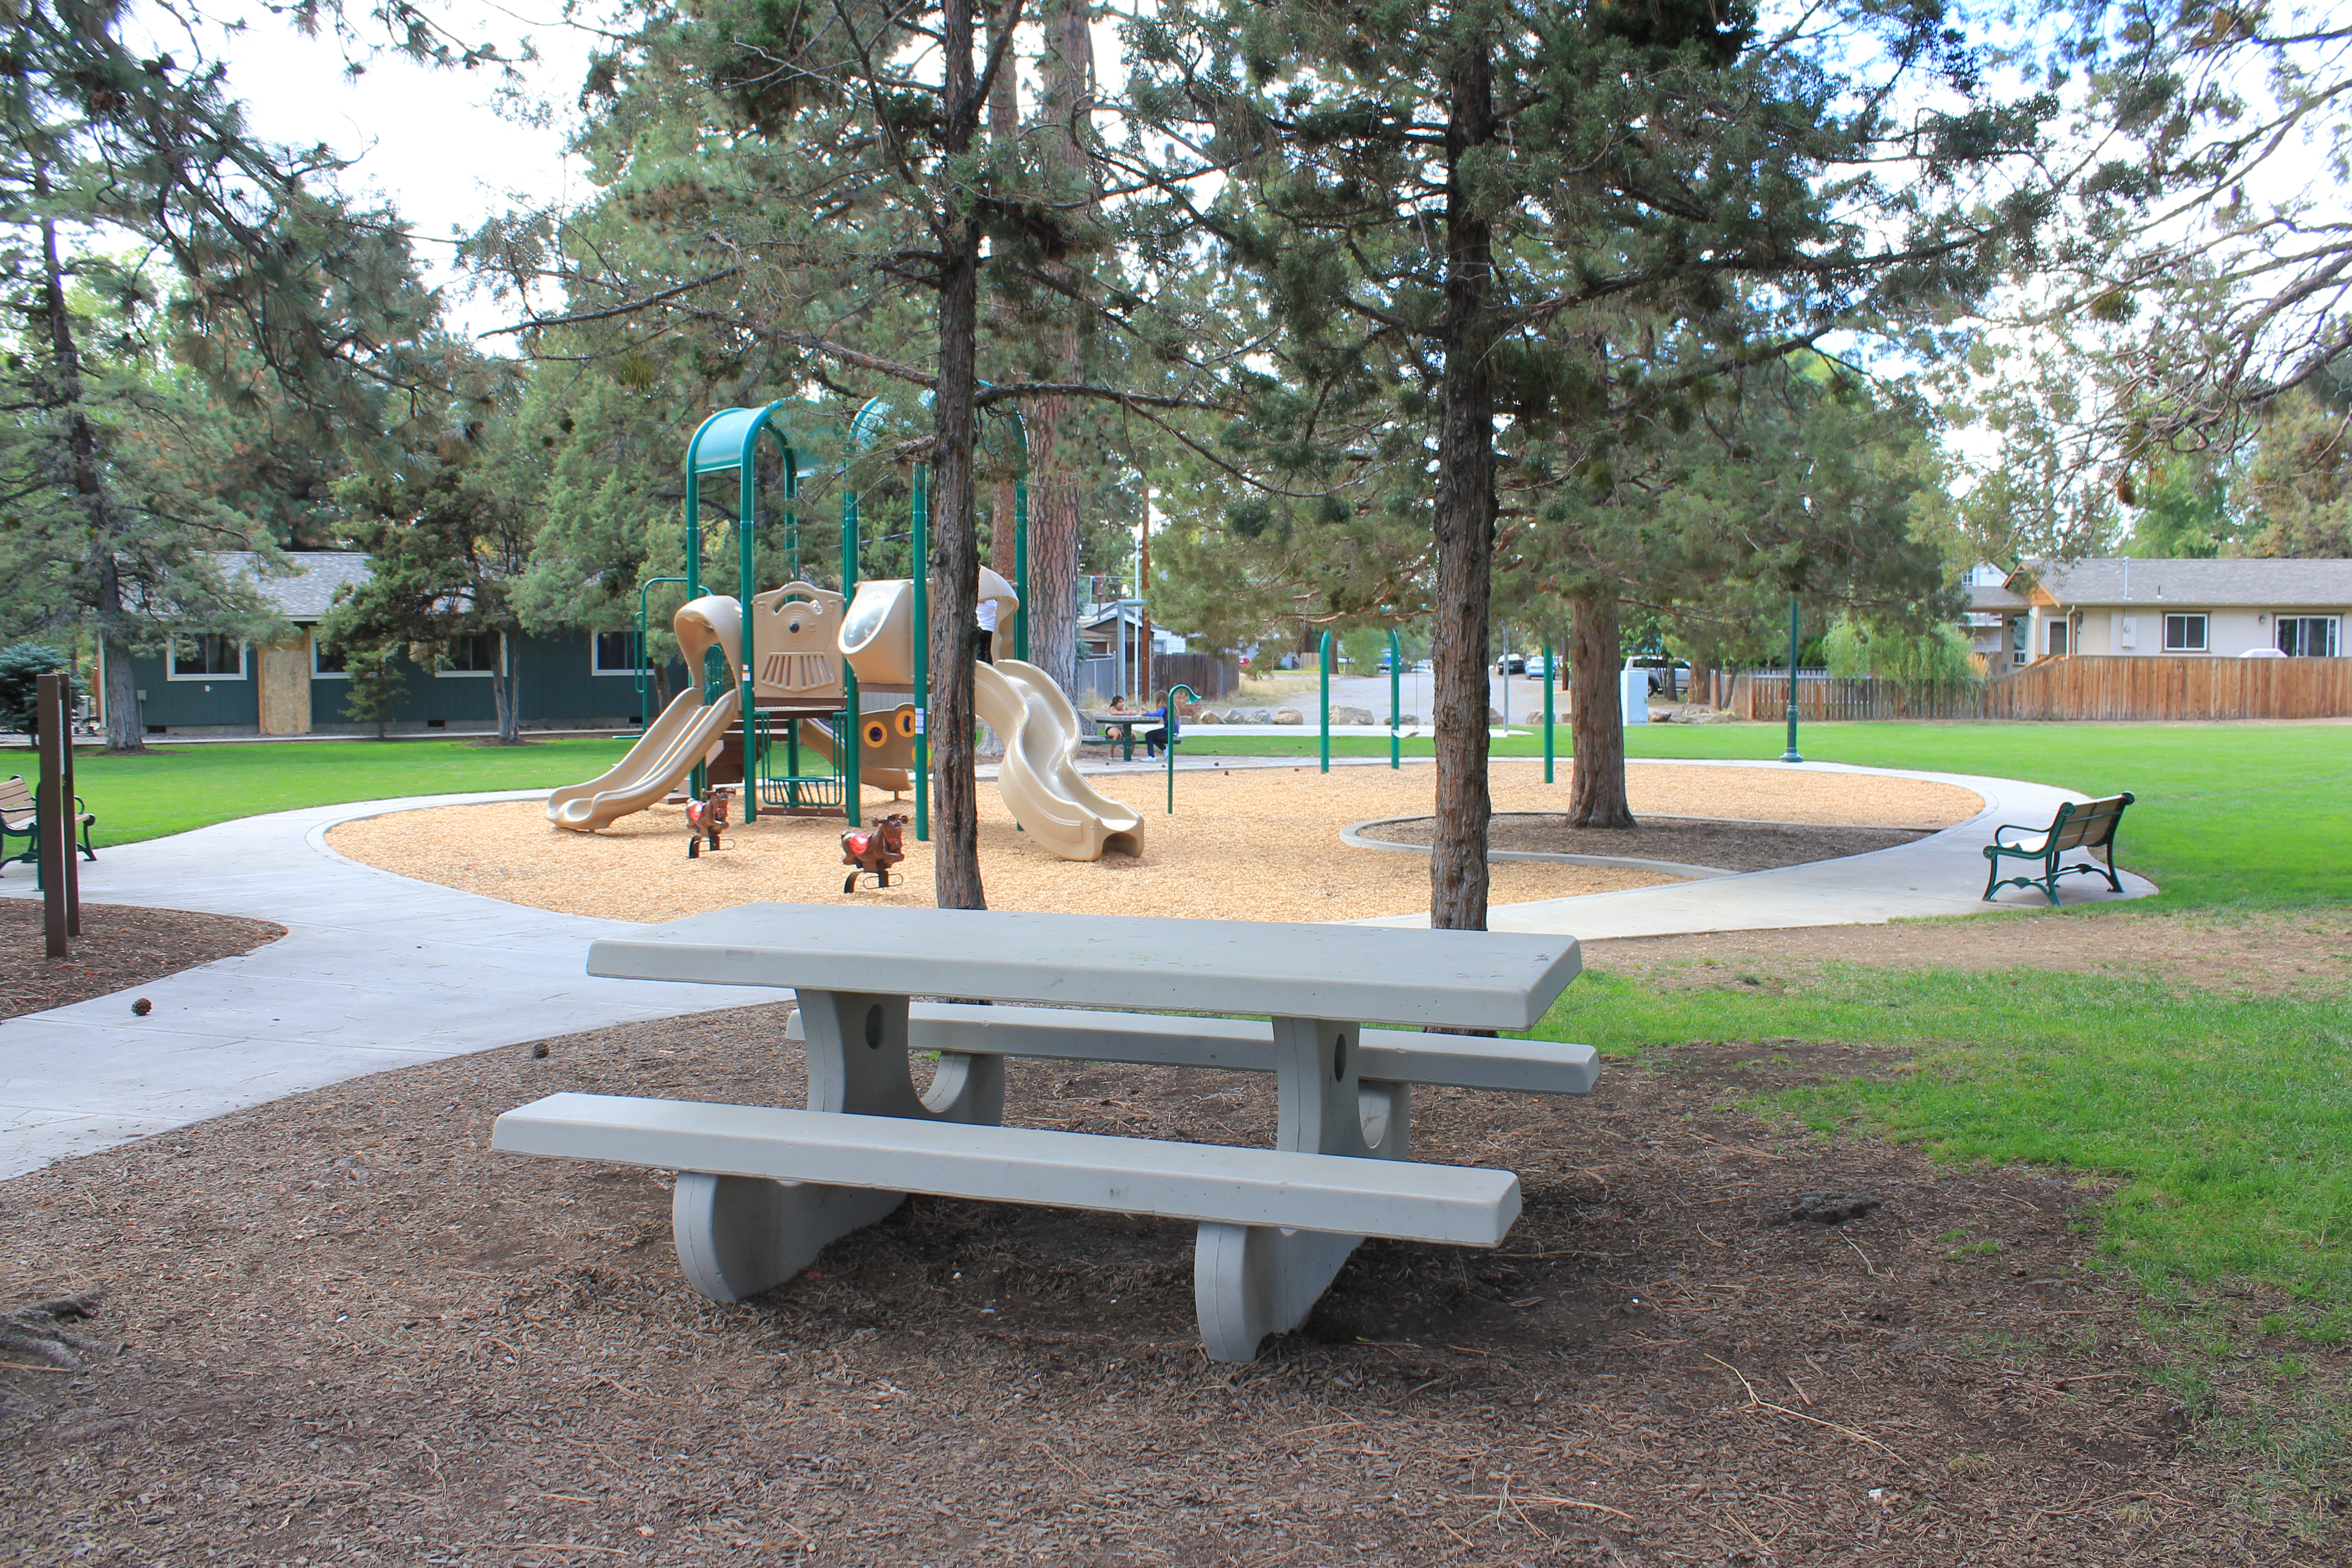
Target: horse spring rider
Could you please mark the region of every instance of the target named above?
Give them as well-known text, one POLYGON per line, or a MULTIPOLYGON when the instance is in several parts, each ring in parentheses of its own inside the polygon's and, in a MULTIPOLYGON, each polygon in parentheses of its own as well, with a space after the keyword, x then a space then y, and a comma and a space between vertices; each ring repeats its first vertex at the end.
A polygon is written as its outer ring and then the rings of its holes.
POLYGON ((686 810, 689 826, 688 858, 699 858, 706 835, 709 847, 715 852, 720 848, 720 835, 728 827, 728 814, 731 791, 729 786, 721 785, 712 789, 708 797, 688 800, 686 810))
POLYGON ((844 894, 854 892, 861 871, 876 875, 879 888, 889 887, 889 868, 904 859, 902 832, 909 818, 903 814, 894 814, 879 819, 869 830, 850 829, 840 835, 845 864, 854 868, 844 882, 844 894))

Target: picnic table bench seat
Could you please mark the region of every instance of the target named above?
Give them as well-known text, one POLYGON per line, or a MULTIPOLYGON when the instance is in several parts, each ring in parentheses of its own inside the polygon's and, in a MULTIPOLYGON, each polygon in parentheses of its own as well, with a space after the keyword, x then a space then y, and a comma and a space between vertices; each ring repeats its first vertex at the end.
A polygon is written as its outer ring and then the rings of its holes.
MULTIPOLYGON (((909 1005, 908 1040, 913 1050, 971 1055, 1188 1067, 1248 1072, 1273 1072, 1269 1023, 1222 1017, 1132 1014, 1102 1010, 919 1002, 909 1005)), ((1356 1040, 1356 1072, 1362 1080, 1549 1094, 1587 1094, 1599 1078, 1599 1055, 1590 1045, 1364 1028, 1356 1040)), ((787 1041, 804 1038, 797 1011, 784 1028, 787 1041)))
POLYGON ((2061 804, 2052 822, 2044 827, 2003 824, 1995 829, 1994 842, 1983 848, 1990 866, 1984 900, 1991 900, 1999 887, 2041 887, 2053 907, 2060 903, 2056 884, 2060 875, 2077 873, 2102 874, 2118 894, 2123 890, 2114 861, 2114 839, 2126 808, 2135 802, 2134 794, 2126 792, 2115 796, 2061 804), (2003 859, 2041 862, 2041 874, 2000 879, 2003 859), (2105 862, 2087 858, 2071 866, 2061 863, 2071 851, 2098 852, 2105 862))
MULTIPOLYGON (((0 868, 13 863, 37 864, 39 857, 37 795, 23 776, 18 773, 0 782, 0 868), (26 847, 15 855, 5 854, 9 839, 22 837, 26 847)), ((79 847, 86 860, 96 859, 89 837, 96 816, 85 809, 85 802, 77 795, 68 836, 72 838, 72 825, 78 825, 79 832, 79 847)))

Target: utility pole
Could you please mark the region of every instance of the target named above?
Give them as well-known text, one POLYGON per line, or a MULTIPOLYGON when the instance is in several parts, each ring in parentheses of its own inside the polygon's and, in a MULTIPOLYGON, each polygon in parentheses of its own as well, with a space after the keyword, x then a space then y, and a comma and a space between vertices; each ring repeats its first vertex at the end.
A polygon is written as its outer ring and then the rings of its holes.
POLYGON ((1145 489, 1143 515, 1140 526, 1139 561, 1138 588, 1140 646, 1138 656, 1139 706, 1149 706, 1151 693, 1151 663, 1152 625, 1148 598, 1151 574, 1150 540, 1150 490, 1148 484, 1145 489))

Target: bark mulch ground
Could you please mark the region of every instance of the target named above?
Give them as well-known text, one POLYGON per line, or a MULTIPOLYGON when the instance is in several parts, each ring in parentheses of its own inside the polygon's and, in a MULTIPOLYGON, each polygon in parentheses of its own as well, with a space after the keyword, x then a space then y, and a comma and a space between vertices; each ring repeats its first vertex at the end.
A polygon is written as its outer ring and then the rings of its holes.
MULTIPOLYGON (((33 1307, 0 1322, 0 1561, 360 1564, 1568 1563, 2307 1563, 2342 1558, 2322 1500, 2268 1492, 2200 1436, 2160 1379, 2138 1292, 2092 1268, 2094 1192, 2045 1172, 1939 1170, 1901 1146, 1816 1137, 1740 1107, 1772 1086, 1904 1066, 1835 1046, 1768 1040, 1657 1053, 1577 1102, 1424 1090, 1413 1109, 1420 1153, 1520 1172, 1526 1213, 1499 1252, 1376 1243, 1361 1247, 1310 1323, 1242 1369, 1207 1363, 1193 1337, 1188 1226, 918 1198, 761 1300, 723 1307, 690 1294, 675 1268, 660 1173, 493 1157, 485 1146, 497 1112, 557 1089, 793 1103, 803 1087, 777 1010, 740 1009, 513 1047, 341 1084, 0 1183, 0 1306, 33 1307)), ((1010 1115, 1033 1125, 1263 1145, 1273 1133, 1273 1085, 1246 1076, 1026 1062, 1013 1066, 1010 1115)), ((2269 1373, 2248 1361, 2218 1397, 2258 1399, 2269 1373)), ((2342 1385, 2343 1352, 2298 1345, 2314 1375, 2342 1385)))
POLYGON ((46 956, 42 904, 37 897, 0 899, 0 1019, 48 1009, 134 987, 194 966, 246 952, 286 935, 285 928, 272 922, 204 913, 84 902, 80 935, 71 939, 72 957, 55 961, 46 956))

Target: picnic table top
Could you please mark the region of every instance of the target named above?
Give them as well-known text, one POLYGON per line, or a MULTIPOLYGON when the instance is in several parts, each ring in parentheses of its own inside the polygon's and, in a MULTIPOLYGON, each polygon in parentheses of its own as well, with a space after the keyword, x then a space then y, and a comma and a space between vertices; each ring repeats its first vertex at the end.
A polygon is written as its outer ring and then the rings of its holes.
POLYGON ((1495 1029, 1530 1029, 1581 967, 1577 941, 1562 936, 1308 924, 889 907, 756 903, 690 917, 591 945, 587 972, 599 976, 1207 1013, 1263 1015, 1495 1029))

